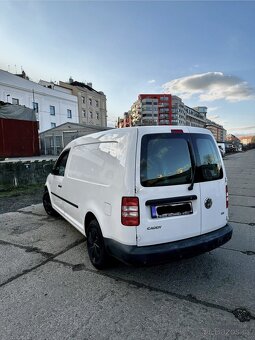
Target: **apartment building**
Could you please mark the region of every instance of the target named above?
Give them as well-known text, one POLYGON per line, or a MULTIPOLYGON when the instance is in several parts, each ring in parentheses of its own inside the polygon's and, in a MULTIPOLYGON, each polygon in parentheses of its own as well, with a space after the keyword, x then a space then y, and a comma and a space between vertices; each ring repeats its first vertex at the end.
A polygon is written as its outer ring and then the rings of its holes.
POLYGON ((137 101, 134 102, 129 112, 124 114, 124 117, 118 119, 118 127, 134 126, 141 125, 187 125, 199 127, 204 127, 206 119, 206 111, 200 110, 186 106, 178 96, 167 94, 140 94, 137 101))
POLYGON ((226 138, 226 131, 223 127, 223 126, 216 123, 208 119, 206 121, 206 128, 210 130, 214 136, 217 142, 225 142, 226 138))
POLYGON ((79 123, 78 112, 78 104, 77 97, 73 95, 71 90, 61 88, 55 84, 42 81, 40 84, 31 81, 25 76, 19 76, 0 69, 0 101, 7 102, 17 105, 21 105, 34 110, 38 123, 40 132, 44 131, 57 126, 63 123, 68 122, 79 123))
POLYGON ((106 98, 105 94, 101 91, 97 91, 92 87, 92 83, 88 83, 86 84, 81 82, 75 81, 70 77, 69 82, 64 82, 60 81, 59 84, 62 88, 65 88, 72 91, 72 94, 76 96, 78 101, 78 109, 79 123, 82 124, 93 125, 101 127, 107 127, 107 119, 106 98))

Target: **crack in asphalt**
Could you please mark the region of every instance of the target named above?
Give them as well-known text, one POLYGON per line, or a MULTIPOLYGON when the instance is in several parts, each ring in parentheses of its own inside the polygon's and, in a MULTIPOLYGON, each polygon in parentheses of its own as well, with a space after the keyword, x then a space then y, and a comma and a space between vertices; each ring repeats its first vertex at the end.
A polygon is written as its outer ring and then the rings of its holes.
POLYGON ((23 270, 22 272, 10 278, 4 282, 0 284, 0 288, 17 279, 22 276, 27 274, 40 267, 46 264, 56 257, 63 254, 64 253, 82 243, 86 241, 83 239, 80 240, 78 240, 69 245, 61 251, 51 256, 47 257, 47 259, 46 259, 37 265, 32 267, 33 268, 23 270))
POLYGON ((223 246, 219 247, 219 249, 223 249, 225 250, 239 252, 246 255, 255 255, 255 252, 254 251, 246 250, 244 250, 246 251, 237 249, 222 247, 223 246))
POLYGON ((227 222, 240 224, 244 225, 242 224, 251 226, 255 225, 255 223, 248 223, 242 222, 238 221, 240 222, 236 221, 230 220, 227 222))
POLYGON ((39 217, 45 217, 47 216, 43 214, 39 214, 28 211, 22 211, 18 210, 17 213, 19 213, 27 215, 31 215, 39 217))
POLYGON ((2 240, 0 240, 0 244, 2 245, 13 246, 17 248, 25 250, 27 252, 36 253, 49 258, 53 256, 54 256, 54 254, 46 252, 43 251, 36 247, 30 246, 21 245, 14 243, 2 240))
POLYGON ((255 208, 255 206, 239 205, 231 204, 231 207, 235 206, 236 207, 242 207, 255 208))
POLYGON ((91 273, 101 276, 109 278, 129 285, 130 286, 138 288, 146 289, 153 292, 163 293, 164 294, 182 300, 206 307, 224 311, 232 314, 241 322, 255 320, 255 316, 251 314, 248 310, 238 307, 233 310, 227 307, 221 305, 196 298, 194 295, 190 294, 184 295, 174 292, 152 286, 132 280, 126 279, 101 271, 99 271, 86 267, 86 265, 81 263, 74 265, 64 261, 55 259, 51 261, 57 263, 70 268, 74 271, 82 270, 91 273), (235 312, 242 309, 247 313, 247 317, 240 318, 238 313, 235 312))
MULTIPOLYGON (((9 245, 14 246, 18 248, 26 250, 26 252, 34 252, 42 255, 46 257, 44 261, 37 265, 29 269, 24 270, 20 273, 10 278, 1 284, 0 283, 0 288, 17 279, 22 276, 27 274, 40 267, 50 262, 56 263, 72 269, 72 271, 84 271, 89 272, 94 274, 112 279, 117 282, 121 282, 133 287, 139 288, 146 289, 150 291, 161 293, 182 300, 193 303, 210 308, 221 310, 232 314, 241 322, 255 320, 255 316, 251 314, 248 310, 245 310, 248 317, 239 317, 240 313, 235 312, 241 308, 236 308, 233 310, 227 307, 217 304, 203 300, 197 298, 191 294, 183 295, 178 293, 155 287, 142 283, 132 280, 124 279, 120 277, 101 271, 100 272, 96 270, 88 268, 84 263, 76 264, 71 264, 67 262, 56 259, 56 257, 61 255, 84 242, 86 240, 82 239, 76 241, 69 245, 61 251, 55 254, 44 252, 39 249, 35 247, 25 246, 5 241, 0 240, 0 244, 5 245, 9 245)), ((224 249, 237 251, 239 250, 223 248, 224 249)))
POLYGON ((230 194, 229 192, 229 196, 234 196, 247 197, 255 197, 255 196, 251 195, 242 195, 238 194, 240 195, 234 194, 230 194))

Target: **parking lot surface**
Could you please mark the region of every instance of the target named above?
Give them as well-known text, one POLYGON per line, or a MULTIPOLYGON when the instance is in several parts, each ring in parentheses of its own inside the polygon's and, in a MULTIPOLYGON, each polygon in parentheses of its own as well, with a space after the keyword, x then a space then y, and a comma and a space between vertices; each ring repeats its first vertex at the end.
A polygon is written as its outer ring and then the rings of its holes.
POLYGON ((255 332, 255 195, 255 149, 246 152, 229 155, 224 159, 229 182, 230 218, 234 231, 232 240, 220 248, 200 256, 159 266, 140 268, 129 267, 119 263, 106 271, 98 271, 91 266, 87 255, 85 238, 63 219, 50 217, 46 215, 41 204, 29 206, 14 212, 0 214, 0 336, 1 340, 20 339, 222 339, 253 339, 255 332))

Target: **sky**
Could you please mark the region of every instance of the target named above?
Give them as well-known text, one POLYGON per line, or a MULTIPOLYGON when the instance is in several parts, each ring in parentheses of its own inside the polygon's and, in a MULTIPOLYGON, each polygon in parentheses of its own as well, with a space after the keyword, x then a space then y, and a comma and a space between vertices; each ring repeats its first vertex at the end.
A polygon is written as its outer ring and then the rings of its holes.
POLYGON ((119 116, 128 111, 140 93, 169 93, 180 96, 187 106, 208 106, 207 117, 223 125, 229 133, 240 135, 255 134, 255 2, 251 1, 46 1, 0 1, 0 68, 15 73, 24 69, 31 80, 68 81, 70 76, 77 81, 93 83, 93 88, 106 94, 107 98, 108 124, 112 127, 119 116))

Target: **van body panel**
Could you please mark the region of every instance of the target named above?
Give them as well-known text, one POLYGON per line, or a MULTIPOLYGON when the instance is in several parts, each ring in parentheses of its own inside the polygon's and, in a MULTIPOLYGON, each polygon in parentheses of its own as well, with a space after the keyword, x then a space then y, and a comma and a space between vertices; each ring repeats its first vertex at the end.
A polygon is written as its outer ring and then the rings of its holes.
POLYGON ((131 129, 127 131, 120 130, 105 134, 100 133, 98 138, 86 137, 81 138, 79 144, 77 139, 68 145, 70 152, 65 174, 62 182, 61 195, 67 201, 62 201, 64 217, 79 230, 84 232, 84 224, 87 213, 93 213, 99 223, 104 237, 108 237, 125 244, 136 244, 136 229, 121 225, 121 198, 124 196, 135 196, 135 162, 137 133, 137 129, 131 129))
MULTIPOLYGON (((191 237, 201 234, 201 226, 200 211, 201 207, 200 200, 199 185, 195 184, 192 194, 197 196, 197 200, 187 200, 187 202, 191 202, 193 214, 187 215, 173 216, 157 218, 153 218, 151 210, 152 206, 145 204, 151 197, 154 200, 172 197, 176 197, 176 203, 179 203, 178 197, 182 197, 184 192, 189 196, 188 186, 181 185, 177 188, 174 189, 167 187, 162 190, 162 188, 145 188, 140 188, 137 194, 139 198, 140 204, 141 223, 137 228, 137 246, 145 246, 160 243, 164 243, 191 237)), ((165 206, 160 204, 159 204, 159 206, 165 206)))
POLYGON ((217 229, 223 227, 227 223, 228 219, 228 214, 226 206, 226 186, 225 179, 220 179, 222 180, 201 183, 200 188, 201 186, 201 209, 202 215, 201 213, 202 228, 201 232, 206 233, 217 229), (209 209, 205 206, 208 199, 212 201, 212 205, 209 209))

